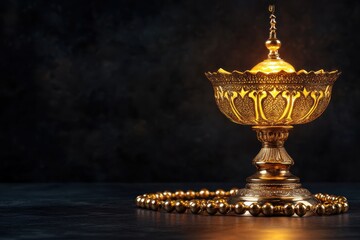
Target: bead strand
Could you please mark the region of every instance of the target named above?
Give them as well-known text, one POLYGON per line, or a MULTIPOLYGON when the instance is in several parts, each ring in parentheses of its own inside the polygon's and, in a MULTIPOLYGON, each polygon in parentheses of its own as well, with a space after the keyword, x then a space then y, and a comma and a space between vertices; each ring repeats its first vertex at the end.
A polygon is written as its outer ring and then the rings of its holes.
POLYGON ((186 192, 179 190, 175 192, 171 192, 167 191, 140 195, 136 197, 136 206, 140 208, 149 209, 157 211, 162 209, 169 213, 174 211, 180 213, 190 212, 194 214, 206 213, 210 215, 220 214, 222 215, 231 214, 242 215, 247 212, 254 216, 262 215, 267 216, 281 215, 290 217, 295 214, 300 217, 305 215, 310 212, 319 215, 328 215, 339 214, 347 212, 349 207, 346 197, 319 193, 314 195, 319 202, 319 204, 310 206, 299 202, 294 204, 290 203, 286 203, 282 205, 274 205, 270 203, 259 204, 255 202, 247 206, 244 202, 239 202, 235 204, 230 204, 226 201, 228 197, 236 195, 236 189, 232 189, 229 191, 225 191, 221 189, 214 191, 210 191, 207 189, 202 189, 198 192, 190 190, 186 192))

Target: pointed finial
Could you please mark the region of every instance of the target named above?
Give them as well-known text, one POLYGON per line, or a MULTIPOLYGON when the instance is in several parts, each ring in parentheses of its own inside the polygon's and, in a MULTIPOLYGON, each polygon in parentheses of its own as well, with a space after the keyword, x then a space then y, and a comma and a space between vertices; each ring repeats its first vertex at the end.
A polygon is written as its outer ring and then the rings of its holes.
POLYGON ((277 39, 276 34, 276 16, 274 15, 275 11, 275 5, 269 5, 269 12, 271 13, 270 18, 270 29, 269 38, 265 43, 265 44, 269 51, 268 58, 271 59, 280 59, 279 52, 278 54, 278 50, 281 46, 281 44, 280 40, 277 39))

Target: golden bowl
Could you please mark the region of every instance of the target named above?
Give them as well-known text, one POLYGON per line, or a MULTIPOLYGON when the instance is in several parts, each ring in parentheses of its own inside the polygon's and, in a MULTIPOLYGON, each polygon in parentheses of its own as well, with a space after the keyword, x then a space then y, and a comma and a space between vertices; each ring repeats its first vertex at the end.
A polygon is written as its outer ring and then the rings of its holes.
POLYGON ((239 124, 245 125, 268 126, 301 124, 310 122, 319 117, 325 110, 329 103, 333 84, 341 73, 337 71, 326 72, 323 70, 306 72, 305 70, 290 73, 282 71, 275 73, 268 73, 248 71, 242 72, 236 71, 230 72, 220 69, 216 72, 207 72, 205 74, 212 84, 217 105, 222 113, 232 121, 239 124))

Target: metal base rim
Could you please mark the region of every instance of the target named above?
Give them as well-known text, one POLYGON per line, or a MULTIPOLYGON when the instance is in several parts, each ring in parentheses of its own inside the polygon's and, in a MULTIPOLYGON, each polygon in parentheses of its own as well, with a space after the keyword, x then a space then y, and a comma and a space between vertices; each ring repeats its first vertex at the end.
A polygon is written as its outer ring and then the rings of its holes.
POLYGON ((287 215, 287 212, 284 212, 283 206, 289 205, 288 212, 294 212, 296 208, 300 206, 307 210, 305 216, 309 216, 314 214, 313 210, 320 203, 313 194, 310 193, 307 189, 299 187, 293 188, 280 188, 276 189, 272 188, 260 188, 256 189, 245 187, 247 188, 237 189, 235 194, 231 196, 227 200, 227 204, 235 204, 240 202, 246 206, 249 207, 254 204, 262 206, 265 205, 270 205, 272 210, 272 216, 278 216, 287 215))

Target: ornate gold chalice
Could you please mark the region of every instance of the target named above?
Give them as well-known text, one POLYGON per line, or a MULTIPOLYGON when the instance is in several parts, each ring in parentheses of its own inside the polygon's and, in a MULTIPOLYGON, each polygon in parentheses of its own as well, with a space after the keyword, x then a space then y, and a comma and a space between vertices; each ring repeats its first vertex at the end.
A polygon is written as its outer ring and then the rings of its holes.
POLYGON ((285 149, 284 144, 293 125, 307 123, 313 121, 323 113, 328 105, 331 97, 332 86, 340 74, 337 70, 329 72, 322 70, 309 72, 304 70, 296 71, 291 65, 280 58, 278 51, 281 45, 276 36, 275 17, 274 12, 275 8, 271 5, 269 9, 271 13, 270 18, 270 35, 265 44, 269 51, 268 58, 248 71, 243 72, 237 71, 230 72, 220 69, 216 72, 209 72, 205 74, 212 84, 214 90, 216 102, 221 112, 233 122, 243 125, 251 125, 257 134, 257 138, 262 142, 262 148, 253 160, 253 162, 257 169, 256 173, 247 178, 247 183, 245 188, 226 191, 219 189, 213 192, 202 188, 198 193, 192 190, 171 192, 167 191, 140 195, 136 199, 136 205, 141 208, 156 210, 163 209, 168 212, 182 213, 189 211, 194 214, 205 213, 212 215, 219 213, 243 215, 244 214, 272 216, 276 215, 289 216, 301 216, 314 214, 321 215, 337 214, 347 212, 349 206, 346 197, 326 194, 317 194, 313 195, 306 189, 301 187, 300 180, 289 171, 294 162, 285 149))
POLYGON ((320 116, 329 104, 333 84, 340 74, 337 70, 329 72, 321 70, 308 72, 304 70, 296 71, 291 65, 280 58, 278 51, 281 45, 276 36, 274 6, 270 6, 270 35, 265 44, 269 51, 268 58, 254 67, 249 71, 242 72, 238 71, 228 72, 222 69, 212 73, 208 71, 205 75, 211 82, 214 89, 216 102, 221 112, 232 121, 238 124, 249 125, 256 131, 258 140, 262 143, 262 148, 253 160, 253 164, 258 168, 256 173, 247 178, 246 188, 236 190, 236 194, 228 199, 229 203, 243 202, 247 205, 255 203, 260 204, 269 203, 273 206, 280 205, 302 203, 304 208, 313 206, 319 203, 318 199, 311 194, 307 189, 301 187, 300 180, 288 170, 295 163, 285 149, 284 144, 293 125, 311 122, 320 116))

